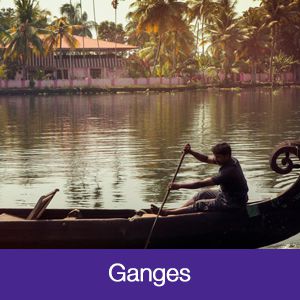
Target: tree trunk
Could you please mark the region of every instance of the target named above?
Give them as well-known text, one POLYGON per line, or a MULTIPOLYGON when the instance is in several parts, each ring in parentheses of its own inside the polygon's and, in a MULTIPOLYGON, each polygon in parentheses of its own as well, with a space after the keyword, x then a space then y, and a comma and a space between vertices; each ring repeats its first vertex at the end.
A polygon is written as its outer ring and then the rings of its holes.
POLYGON ((22 60, 22 76, 24 80, 26 80, 28 76, 27 71, 27 64, 28 56, 28 52, 27 37, 25 32, 25 52, 22 58, 23 62, 22 60))
POLYGON ((202 20, 202 26, 201 30, 202 40, 202 55, 206 54, 203 52, 205 52, 204 45, 204 20, 202 20))
POLYGON ((224 84, 227 85, 228 83, 228 75, 230 72, 229 63, 229 59, 225 53, 224 62, 224 84))
POLYGON ((27 79, 26 76, 26 61, 25 63, 26 59, 26 55, 24 52, 21 57, 22 69, 22 80, 26 80, 27 79))
POLYGON ((257 65, 255 61, 252 61, 252 78, 251 82, 252 80, 252 85, 255 85, 256 83, 256 69, 257 65))
POLYGON ((161 56, 159 58, 159 71, 160 69, 159 73, 159 77, 162 77, 162 69, 161 56))
MULTIPOLYGON (((80 16, 83 27, 83 34, 82 38, 83 48, 83 59, 85 70, 87 67, 86 61, 85 44, 85 33, 86 35, 85 25, 82 19, 83 12, 82 9, 82 1, 80 0, 80 16)), ((117 63, 117 55, 116 38, 116 34, 115 37, 115 56, 114 65, 115 63, 114 72, 114 77, 116 77, 117 63)), ((115 9, 115 27, 117 24, 117 6, 115 9)), ((87 73, 86 72, 86 77, 89 77, 87 73)))
POLYGON ((173 74, 175 74, 177 64, 176 53, 177 36, 177 32, 175 30, 174 35, 174 42, 173 57, 173 74))
POLYGON ((157 63, 160 51, 161 45, 161 36, 159 36, 159 42, 158 47, 155 58, 152 73, 151 71, 151 75, 153 74, 157 63))
POLYGON ((274 84, 273 69, 273 61, 275 46, 275 27, 272 27, 272 43, 271 47, 270 62, 270 66, 269 75, 271 86, 272 88, 274 84))
POLYGON ((196 35, 196 40, 195 49, 195 53, 198 54, 198 50, 199 36, 199 19, 197 18, 195 26, 197 28, 196 35))
POLYGON ((63 65, 62 62, 62 35, 60 35, 60 64, 61 78, 64 79, 64 70, 63 72, 62 65, 63 65))

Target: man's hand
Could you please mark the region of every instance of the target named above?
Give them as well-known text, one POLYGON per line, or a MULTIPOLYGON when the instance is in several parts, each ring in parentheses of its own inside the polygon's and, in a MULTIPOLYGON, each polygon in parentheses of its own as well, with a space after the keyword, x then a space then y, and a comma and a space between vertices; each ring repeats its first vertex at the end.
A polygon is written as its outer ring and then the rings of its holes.
POLYGON ((184 150, 185 154, 189 154, 191 151, 191 145, 190 144, 186 144, 184 148, 184 150))
POLYGON ((172 190, 177 190, 181 188, 181 185, 179 184, 174 183, 170 183, 169 185, 169 189, 172 190))

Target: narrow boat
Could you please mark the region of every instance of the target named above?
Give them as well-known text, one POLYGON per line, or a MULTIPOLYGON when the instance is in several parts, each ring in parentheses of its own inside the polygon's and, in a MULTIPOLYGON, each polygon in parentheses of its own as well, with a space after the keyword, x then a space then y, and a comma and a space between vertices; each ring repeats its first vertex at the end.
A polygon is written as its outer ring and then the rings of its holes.
MULTIPOLYGON (((58 190, 41 197, 33 210, 27 209, 0 209, 0 248, 144 248, 149 232, 156 216, 149 214, 138 216, 136 211, 132 209, 117 210, 101 209, 83 209, 70 211, 66 209, 45 209, 58 190)), ((202 212, 173 216, 159 217, 149 244, 149 248, 256 248, 266 246, 286 239, 300 232, 300 176, 295 183, 287 190, 273 199, 268 199, 249 203, 246 210, 227 212, 202 212)), ((300 141, 288 141, 279 145, 272 154, 270 162, 272 169, 281 174, 286 174, 299 167, 291 156, 300 159, 300 141)))

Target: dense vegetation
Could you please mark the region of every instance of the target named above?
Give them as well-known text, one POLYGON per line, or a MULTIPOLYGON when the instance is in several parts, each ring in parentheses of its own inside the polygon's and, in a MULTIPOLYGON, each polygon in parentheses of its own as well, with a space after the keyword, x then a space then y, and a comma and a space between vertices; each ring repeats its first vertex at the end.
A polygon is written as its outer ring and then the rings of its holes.
MULTIPOLYGON (((66 3, 60 8, 61 16, 52 18, 51 13, 40 8, 38 0, 15 0, 15 8, 0 10, 0 43, 6 47, 1 53, 0 77, 9 77, 17 59, 22 65, 25 77, 28 55, 32 51, 41 55, 45 55, 51 51, 60 51, 62 37, 66 38, 71 48, 77 47, 73 35, 92 37, 93 32, 97 32, 100 39, 132 44, 139 47, 137 51, 128 57, 129 74, 133 77, 144 76, 171 76, 176 75, 193 76, 200 75, 204 73, 216 80, 220 80, 218 76, 222 73, 224 82, 232 80, 235 73, 242 72, 252 73, 252 81, 255 82, 257 72, 268 72, 272 81, 276 78, 276 74, 288 70, 300 61, 300 0, 258 0, 258 7, 250 8, 240 16, 236 13, 236 1, 224 0, 188 0, 184 1, 170 0, 135 0, 131 6, 127 16, 128 22, 124 29, 121 24, 106 21, 99 24, 89 20, 87 14, 83 11, 80 3, 66 3)), ((118 10, 118 0, 112 2, 114 9, 118 10)))

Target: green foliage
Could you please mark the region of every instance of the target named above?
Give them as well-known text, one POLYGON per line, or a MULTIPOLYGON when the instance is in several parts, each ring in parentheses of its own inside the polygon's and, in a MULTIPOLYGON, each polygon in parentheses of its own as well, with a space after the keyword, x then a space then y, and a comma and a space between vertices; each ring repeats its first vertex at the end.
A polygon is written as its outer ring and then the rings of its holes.
POLYGON ((0 11, 0 26, 3 30, 7 30, 11 27, 13 26, 15 14, 15 10, 12 8, 2 8, 0 11))
POLYGON ((40 80, 44 79, 44 75, 45 75, 43 70, 38 68, 37 68, 32 75, 32 78, 36 80, 40 80))
MULTIPOLYGON (((287 0, 261 0, 261 5, 257 7, 248 9, 241 17, 237 16, 235 6, 237 1, 223 0, 189 0, 179 5, 179 1, 165 0, 151 0, 147 1, 135 1, 131 6, 131 10, 128 15, 129 22, 126 28, 126 32, 129 37, 129 41, 134 41, 140 48, 138 55, 150 63, 153 75, 171 75, 177 72, 190 75, 200 73, 210 74, 216 79, 221 72, 225 74, 225 81, 229 81, 235 72, 252 72, 254 82, 257 72, 265 72, 266 68, 270 68, 270 62, 278 65, 278 59, 277 54, 281 51, 289 56, 300 57, 300 10, 299 1, 287 0), (195 34, 179 45, 181 56, 176 51, 172 54, 176 37, 172 32, 174 28, 183 27, 179 25, 183 20, 188 27, 193 23, 195 34), (202 56, 198 55, 198 44, 202 45, 202 56), (291 42, 295 47, 289 47, 291 42), (190 46, 183 49, 186 44, 190 46), (173 9, 177 6, 177 10, 173 9), (186 18, 182 18, 183 14, 186 18)), ((185 29, 179 36, 186 35, 192 29, 185 29)))
POLYGON ((231 3, 230 1, 221 0, 217 3, 219 5, 213 18, 214 22, 206 27, 206 32, 207 38, 205 41, 210 44, 209 46, 209 50, 213 57, 218 59, 221 64, 223 71, 225 75, 225 83, 233 77, 231 75, 234 71, 234 66, 237 60, 237 55, 236 57, 237 50, 244 37, 244 31, 241 27, 238 21, 235 10, 235 2, 231 3))
POLYGON ((66 18, 66 22, 70 24, 71 25, 80 25, 78 26, 74 26, 74 30, 73 35, 86 36, 92 38, 92 34, 91 29, 96 26, 95 22, 93 21, 88 21, 88 16, 86 12, 82 12, 82 10, 81 3, 75 3, 74 5, 70 2, 71 3, 66 3, 61 6, 60 9, 61 16, 66 18))
POLYGON ((0 79, 7 79, 7 66, 5 64, 1 64, 3 65, 0 65, 0 79))
POLYGON ((148 1, 136 1, 131 6, 134 10, 128 14, 129 24, 126 28, 130 33, 130 40, 135 40, 141 43, 141 49, 138 55, 150 63, 152 75, 161 76, 168 76, 175 73, 179 64, 189 58, 192 54, 192 50, 194 42, 193 35, 187 22, 184 17, 187 7, 186 3, 174 0, 150 0, 148 1))
POLYGON ((4 63, 3 64, 3 68, 5 71, 5 78, 3 79, 14 79, 16 74, 19 69, 20 71, 20 67, 17 62, 9 60, 8 60, 4 63))
POLYGON ((28 58, 31 53, 37 53, 42 54, 44 51, 42 43, 40 36, 41 31, 39 26, 40 26, 45 17, 43 13, 40 9, 37 0, 15 0, 15 6, 14 23, 2 36, 2 43, 7 46, 4 53, 4 60, 15 61, 21 61, 23 69, 23 78, 27 78, 27 64, 28 58))
POLYGON ((200 44, 202 47, 202 55, 206 54, 205 53, 205 41, 204 39, 206 27, 208 24, 212 24, 214 21, 214 16, 218 10, 218 5, 215 1, 211 0, 201 0, 203 1, 195 0, 187 0, 188 5, 187 12, 187 17, 190 22, 195 21, 196 36, 195 47, 196 52, 198 52, 199 40, 199 35, 201 32, 201 40, 200 44))
POLYGON ((130 56, 129 57, 127 60, 127 65, 128 73, 129 77, 134 78, 145 77, 149 77, 150 75, 150 65, 144 60, 137 55, 135 54, 130 56))
POLYGON ((263 10, 265 19, 265 23, 270 29, 271 46, 270 49, 270 62, 269 67, 270 77, 273 85, 274 76, 273 78, 273 69, 274 57, 278 52, 279 34, 281 26, 289 26, 290 22, 295 15, 299 15, 299 7, 297 9, 298 1, 288 0, 261 0, 261 7, 263 10))
POLYGON ((57 18, 45 29, 47 30, 43 42, 44 48, 47 54, 48 53, 54 51, 58 49, 61 51, 62 45, 62 41, 64 38, 70 48, 74 48, 77 46, 78 42, 73 35, 74 30, 76 27, 81 25, 73 25, 69 24, 67 18, 65 17, 60 17, 62 18, 57 18))
POLYGON ((111 41, 121 43, 126 43, 125 32, 121 23, 116 25, 114 22, 107 21, 103 21, 105 22, 101 22, 97 27, 98 31, 98 38, 107 41, 111 41))
MULTIPOLYGON (((300 0, 259 0, 258 7, 250 8, 239 17, 236 12, 236 1, 220 0, 134 0, 130 7, 130 11, 127 16, 128 22, 124 30, 122 25, 107 21, 102 22, 97 26, 93 21, 89 21, 87 13, 82 11, 81 3, 68 2, 62 5, 60 9, 62 17, 49 21, 50 12, 40 8, 38 0, 14 0, 15 8, 0 9, 0 44, 6 46, 5 52, 0 55, 6 66, 1 65, 1 76, 13 77, 16 71, 16 65, 22 64, 24 78, 27 78, 27 61, 32 52, 42 55, 59 49, 62 59, 62 38, 68 41, 70 47, 74 49, 76 42, 73 35, 79 35, 92 37, 92 27, 97 28, 98 37, 102 40, 133 44, 139 47, 135 54, 131 54, 128 59, 128 72, 131 77, 166 76, 182 75, 191 77, 208 76, 217 81, 221 73, 225 74, 225 81, 229 81, 236 72, 251 72, 255 82, 257 72, 269 71, 272 79, 272 73, 276 74, 287 71, 300 60, 300 0), (43 33, 43 42, 40 38, 43 33)), ((118 9, 118 1, 114 1, 114 9, 118 9)), ((35 78, 41 78, 41 74, 34 74, 35 78)))
POLYGON ((198 63, 197 59, 193 59, 191 58, 186 61, 181 63, 177 70, 178 74, 179 74, 184 77, 190 78, 196 75, 199 71, 199 61, 198 63))
POLYGON ((273 64, 274 68, 274 72, 277 74, 282 72, 286 72, 290 71, 292 65, 299 63, 291 56, 289 56, 280 51, 278 55, 274 56, 274 60, 273 64))
POLYGON ((198 66, 199 71, 203 72, 204 73, 210 68, 214 66, 216 66, 217 62, 208 54, 203 54, 197 57, 198 64, 199 68, 198 66))
POLYGON ((38 2, 37 0, 16 0, 14 1, 16 8, 16 16, 19 23, 24 23, 29 22, 27 23, 32 23, 38 19, 40 15, 40 11, 39 7, 38 2))

